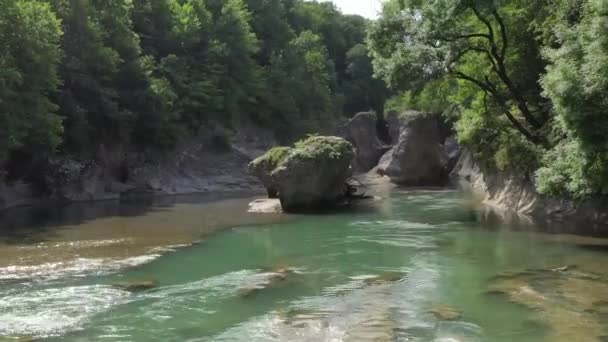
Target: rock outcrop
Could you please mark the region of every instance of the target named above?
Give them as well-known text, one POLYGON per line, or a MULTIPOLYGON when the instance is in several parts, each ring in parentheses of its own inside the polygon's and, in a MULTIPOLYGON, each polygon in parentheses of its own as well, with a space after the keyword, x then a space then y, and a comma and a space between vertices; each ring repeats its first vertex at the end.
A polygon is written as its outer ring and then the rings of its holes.
POLYGON ((14 207, 71 202, 105 200, 114 200, 144 196, 171 195, 216 192, 259 192, 261 188, 255 178, 248 173, 247 164, 274 144, 273 134, 267 130, 253 126, 248 128, 239 127, 237 135, 229 139, 227 150, 220 151, 205 140, 192 142, 180 146, 169 152, 156 152, 146 153, 127 148, 101 149, 94 157, 65 155, 56 156, 31 168, 29 174, 19 174, 19 179, 4 180, 0 169, 0 211, 14 207))
POLYGON ((454 136, 448 136, 445 140, 443 145, 447 154, 448 159, 448 163, 447 168, 448 173, 451 173, 455 167, 460 157, 462 151, 461 147, 454 136))
POLYGON ((377 165, 379 160, 390 148, 381 142, 377 133, 377 118, 375 113, 371 112, 362 112, 354 116, 344 127, 344 134, 346 139, 353 144, 357 151, 354 166, 355 171, 366 172, 370 170, 377 165))
POLYGON ((273 198, 269 198, 267 199, 259 199, 252 201, 249 205, 248 212, 253 213, 273 214, 277 214, 282 213, 282 209, 281 204, 279 199, 273 198))
POLYGON ((417 113, 404 116, 397 143, 393 149, 388 152, 382 157, 378 166, 375 170, 379 174, 388 176, 394 183, 410 186, 432 186, 441 185, 445 182, 447 173, 448 157, 446 150, 442 145, 437 119, 433 114, 417 113))
POLYGON ((393 145, 398 143, 399 136, 402 124, 399 113, 395 111, 390 111, 386 116, 386 121, 388 128, 388 132, 390 141, 393 145))
POLYGON ((275 167, 269 172, 259 177, 262 182, 271 186, 273 190, 277 191, 283 210, 288 212, 312 210, 334 205, 340 202, 345 194, 345 183, 352 173, 351 163, 355 156, 354 148, 349 142, 342 138, 330 136, 313 136, 297 143, 286 153, 281 153, 281 158, 269 158, 268 154, 253 161, 250 165, 250 170, 257 170, 270 169, 260 165, 267 164, 275 167))
POLYGON ((278 189, 271 175, 272 173, 291 151, 291 147, 285 147, 282 146, 278 147, 274 147, 261 156, 259 157, 249 164, 249 173, 258 178, 266 189, 270 199, 278 198, 278 189))
POLYGON ((511 210, 524 215, 545 219, 570 220, 583 221, 591 224, 586 226, 592 231, 595 224, 604 225, 608 220, 608 198, 600 198, 578 201, 569 199, 544 196, 536 192, 533 180, 525 175, 507 172, 487 170, 477 163, 471 153, 465 150, 461 155, 451 175, 464 188, 475 192, 484 198, 485 203, 498 208, 511 210))

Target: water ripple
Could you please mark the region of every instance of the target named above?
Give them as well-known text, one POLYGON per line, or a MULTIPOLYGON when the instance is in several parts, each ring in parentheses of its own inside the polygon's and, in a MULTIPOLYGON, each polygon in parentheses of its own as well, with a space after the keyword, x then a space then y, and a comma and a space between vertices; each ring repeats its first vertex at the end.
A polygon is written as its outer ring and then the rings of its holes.
POLYGON ((24 335, 40 337, 57 336, 68 330, 78 330, 86 320, 96 314, 105 310, 118 303, 129 294, 108 286, 93 285, 95 286, 83 286, 56 288, 33 291, 27 291, 0 298, 0 335, 24 335))

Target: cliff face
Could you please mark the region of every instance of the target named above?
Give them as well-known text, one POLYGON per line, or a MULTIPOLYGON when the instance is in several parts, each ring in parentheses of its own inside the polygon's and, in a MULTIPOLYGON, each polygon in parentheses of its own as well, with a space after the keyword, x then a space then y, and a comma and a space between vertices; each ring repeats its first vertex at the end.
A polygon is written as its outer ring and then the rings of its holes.
POLYGON ((83 158, 63 156, 50 160, 37 171, 41 184, 35 185, 24 180, 18 180, 10 182, 0 182, 0 210, 15 207, 48 203, 105 200, 114 200, 140 196, 175 195, 180 194, 222 192, 246 192, 261 191, 262 187, 256 179, 247 173, 247 164, 275 143, 272 134, 248 127, 240 130, 225 150, 219 150, 207 144, 192 142, 170 152, 160 153, 142 153, 123 151, 107 151, 100 153, 94 158, 83 158))
POLYGON ((562 220, 574 220, 583 222, 603 224, 608 223, 608 198, 598 198, 581 201, 544 196, 536 192, 533 182, 527 177, 507 172, 498 172, 486 170, 475 161, 471 153, 464 151, 452 172, 452 176, 466 189, 472 190, 484 197, 486 203, 497 207, 516 211, 521 214, 535 217, 562 220))

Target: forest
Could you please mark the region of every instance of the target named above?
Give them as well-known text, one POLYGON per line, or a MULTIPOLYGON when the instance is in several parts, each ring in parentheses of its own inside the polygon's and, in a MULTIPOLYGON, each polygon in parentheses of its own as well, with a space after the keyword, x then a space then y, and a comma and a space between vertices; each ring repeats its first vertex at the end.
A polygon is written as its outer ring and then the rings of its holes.
POLYGON ((93 157, 99 150, 125 146, 138 150, 170 150, 180 143, 194 138, 222 144, 242 120, 273 129, 279 141, 318 131, 341 118, 363 110, 382 111, 386 95, 384 82, 372 78, 372 63, 365 44, 367 20, 359 16, 341 14, 332 3, 307 2, 300 0, 0 0, 0 110, 0 166, 10 178, 15 166, 57 154, 93 157))
POLYGON ((288 142, 307 133, 319 132, 360 111, 373 110, 380 114, 407 109, 442 113, 454 125, 459 142, 489 169, 513 171, 533 181, 540 193, 577 198, 608 194, 608 0, 435 0, 387 0, 377 21, 342 13, 330 2, 283 0, 0 0, 0 42, 4 48, 0 51, 0 170, 10 178, 17 164, 58 154, 93 156, 102 148, 124 146, 143 151, 169 150, 189 139, 204 139, 221 145, 243 120, 272 129, 279 142, 288 142))
POLYGON ((390 0, 385 3, 381 18, 370 29, 368 41, 376 73, 393 88, 403 91, 387 103, 389 108, 413 108, 426 111, 441 111, 454 122, 459 141, 490 169, 514 172, 532 180, 540 193, 579 199, 608 194, 608 0, 540 0, 534 1, 512 0, 497 1, 483 0, 390 0))

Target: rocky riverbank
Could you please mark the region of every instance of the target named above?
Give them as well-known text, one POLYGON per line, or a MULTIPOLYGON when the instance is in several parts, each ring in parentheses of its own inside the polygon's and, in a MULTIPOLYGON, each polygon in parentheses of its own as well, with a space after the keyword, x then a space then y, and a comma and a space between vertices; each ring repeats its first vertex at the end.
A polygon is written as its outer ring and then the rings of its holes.
MULTIPOLYGON (((445 186, 449 181, 475 193, 486 203, 496 208, 544 220, 573 221, 581 221, 591 225, 591 230, 608 223, 608 198, 598 198, 578 201, 570 199, 544 196, 537 192, 532 179, 525 175, 507 172, 501 172, 485 169, 465 150, 461 150, 450 131, 439 115, 409 111, 400 114, 390 113, 387 118, 388 128, 392 146, 380 159, 377 165, 366 175, 365 179, 383 177, 393 183, 403 186, 445 186)), ((376 136, 371 134, 366 141, 359 135, 351 133, 348 137, 358 150, 364 149, 363 159, 360 155, 357 160, 371 161, 377 154, 371 153, 379 150, 376 136)), ((368 115, 362 112, 347 124, 347 132, 368 132, 373 130, 370 124, 360 116, 368 115)))
POLYGON ((38 180, 34 182, 24 178, 0 183, 0 211, 13 207, 39 205, 50 203, 94 201, 101 200, 115 200, 141 197, 220 192, 260 192, 264 189, 255 178, 248 173, 247 168, 248 163, 274 144, 273 135, 258 128, 247 127, 240 130, 227 145, 219 148, 208 143, 192 142, 170 152, 152 154, 120 151, 102 151, 93 158, 66 156, 47 161, 35 172, 38 180))
POLYGON ((475 161, 471 153, 464 151, 451 174, 454 180, 462 187, 473 191, 480 195, 486 203, 498 208, 514 211, 518 213, 537 218, 547 219, 580 221, 594 225, 602 225, 608 223, 608 198, 598 198, 578 201, 570 199, 543 196, 536 191, 532 179, 524 175, 506 172, 499 172, 484 169, 479 163, 475 161))

